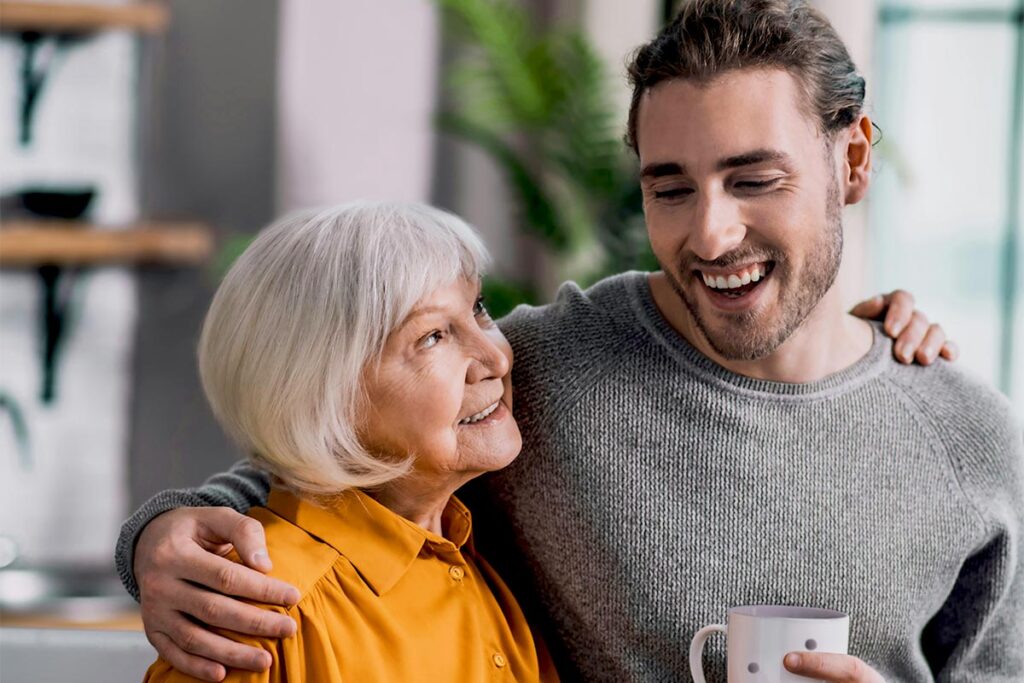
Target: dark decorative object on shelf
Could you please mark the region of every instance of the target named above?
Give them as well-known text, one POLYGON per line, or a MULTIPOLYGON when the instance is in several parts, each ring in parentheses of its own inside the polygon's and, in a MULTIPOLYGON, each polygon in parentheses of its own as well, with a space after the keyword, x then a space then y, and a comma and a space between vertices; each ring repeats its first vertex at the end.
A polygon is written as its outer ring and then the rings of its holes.
POLYGON ((28 427, 22 409, 12 395, 0 389, 0 413, 5 413, 9 416, 18 450, 19 462, 23 470, 29 470, 32 466, 28 427))
MULTIPOLYGON (((43 290, 43 304, 41 312, 42 352, 42 383, 40 398, 44 404, 52 404, 56 397, 57 373, 60 352, 70 327, 69 304, 75 279, 74 273, 56 264, 42 264, 37 270, 43 290)), ((39 187, 26 189, 17 194, 24 213, 52 220, 77 220, 84 217, 97 193, 94 186, 77 187, 39 187)))
POLYGON ((83 218, 90 206, 96 194, 96 187, 87 186, 79 188, 32 188, 24 190, 20 193, 21 203, 25 210, 34 215, 39 217, 72 220, 78 220, 83 218))
POLYGON ((65 33, 50 34, 33 31, 25 31, 18 34, 21 45, 22 59, 20 72, 22 92, 19 125, 19 140, 22 146, 28 146, 32 139, 34 116, 39 97, 57 59, 74 43, 83 39, 80 35, 65 33), (38 59, 42 64, 37 64, 38 59))
POLYGON ((40 397, 43 404, 52 404, 56 396, 56 378, 59 354, 70 327, 70 305, 75 278, 74 273, 55 265, 43 265, 38 268, 44 296, 42 316, 43 347, 42 351, 43 367, 42 387, 40 397))
MULTIPOLYGON (((44 86, 56 63, 69 47, 87 38, 85 34, 65 32, 45 32, 29 30, 16 33, 21 47, 21 94, 19 126, 19 141, 25 148, 31 143, 38 102, 44 86)), ((41 399, 45 405, 55 400, 56 372, 59 351, 69 327, 66 314, 68 295, 62 295, 62 289, 69 292, 74 280, 65 277, 60 266, 53 264, 42 264, 38 270, 43 290, 43 308, 41 312, 43 333, 43 375, 41 399)), ((19 193, 22 209, 37 217, 62 220, 77 220, 85 215, 96 194, 95 187, 30 188, 19 193)))
MULTIPOLYGON (((81 40, 83 36, 67 33, 46 34, 34 31, 26 31, 19 34, 22 51, 21 75, 22 91, 20 114, 20 141, 23 147, 30 145, 38 99, 57 59, 74 43, 81 40)), ((60 266, 44 264, 38 270, 43 290, 42 326, 43 338, 42 351, 43 375, 40 399, 45 404, 51 404, 55 398, 56 374, 59 352, 69 327, 66 314, 69 295, 62 293, 62 280, 65 291, 69 291, 74 281, 65 277, 60 266)), ((29 213, 42 218, 70 220, 80 219, 85 215, 96 194, 95 187, 67 188, 29 188, 20 193, 22 207, 29 213)))

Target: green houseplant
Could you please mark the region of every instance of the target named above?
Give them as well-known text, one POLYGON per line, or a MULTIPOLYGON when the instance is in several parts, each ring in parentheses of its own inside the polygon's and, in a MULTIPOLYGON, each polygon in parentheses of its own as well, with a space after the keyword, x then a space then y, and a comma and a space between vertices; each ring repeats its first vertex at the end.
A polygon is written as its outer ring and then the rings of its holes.
MULTIPOLYGON (((439 129, 483 150, 501 170, 516 201, 522 229, 536 237, 551 258, 557 279, 573 279, 585 286, 610 273, 633 268, 656 268, 645 234, 636 164, 621 140, 622 125, 608 90, 608 72, 584 34, 575 26, 558 26, 538 30, 524 8, 509 0, 437 0, 444 14, 446 32, 457 42, 457 56, 446 75, 449 105, 437 115, 439 129)), ((492 314, 501 315, 519 302, 535 302, 538 296, 531 286, 493 279, 485 285, 492 314)))

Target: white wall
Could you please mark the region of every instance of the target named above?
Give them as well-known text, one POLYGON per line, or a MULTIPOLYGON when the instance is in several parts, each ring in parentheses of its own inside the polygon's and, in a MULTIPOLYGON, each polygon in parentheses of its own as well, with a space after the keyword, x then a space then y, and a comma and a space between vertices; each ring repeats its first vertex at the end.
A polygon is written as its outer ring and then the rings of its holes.
POLYGON ((306 0, 281 3, 278 109, 278 199, 280 211, 363 198, 429 201, 430 196, 434 135, 432 122, 438 60, 437 18, 433 3, 426 0, 306 0))
MULTIPOLYGON (((24 411, 30 432, 32 468, 20 468, 9 418, 0 416, 0 535, 15 539, 26 562, 109 562, 120 520, 125 516, 125 452, 132 338, 136 312, 134 275, 126 269, 94 269, 74 281, 74 316, 58 361, 56 403, 41 405, 41 289, 34 271, 4 271, 0 276, 0 388, 14 396, 24 411)), ((34 142, 27 149, 18 146, 19 77, 20 53, 15 40, 0 41, 0 193, 12 192, 28 184, 91 183, 100 188, 92 219, 109 226, 131 221, 136 215, 134 155, 136 48, 132 35, 110 32, 73 47, 55 66, 38 103, 34 142)))
POLYGON ((605 62, 611 79, 611 91, 621 114, 621 126, 624 132, 631 94, 626 75, 627 59, 635 49, 652 38, 660 28, 661 1, 655 0, 633 0, 629 2, 618 0, 591 0, 585 3, 583 21, 584 29, 605 62))

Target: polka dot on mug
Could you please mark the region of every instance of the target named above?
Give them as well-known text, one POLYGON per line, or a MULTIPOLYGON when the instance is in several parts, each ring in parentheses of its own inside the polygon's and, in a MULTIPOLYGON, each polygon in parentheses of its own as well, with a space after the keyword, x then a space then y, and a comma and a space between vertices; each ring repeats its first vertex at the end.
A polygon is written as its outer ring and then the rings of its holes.
POLYGON ((815 639, 808 639, 805 643, 805 648, 810 651, 816 650, 818 645, 815 639))
POLYGON ((747 668, 749 673, 758 673, 759 671, 759 665, 756 663, 750 663, 747 668))

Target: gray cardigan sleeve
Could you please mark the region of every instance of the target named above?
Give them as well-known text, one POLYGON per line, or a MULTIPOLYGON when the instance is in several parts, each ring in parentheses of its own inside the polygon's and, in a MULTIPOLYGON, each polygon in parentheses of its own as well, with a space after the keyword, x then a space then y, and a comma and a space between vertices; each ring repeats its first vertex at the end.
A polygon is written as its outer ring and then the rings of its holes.
POLYGON ((243 513, 253 506, 265 505, 271 484, 268 475, 245 461, 239 461, 227 472, 216 474, 197 488, 165 490, 152 497, 122 524, 115 551, 115 563, 121 582, 134 599, 139 600, 139 589, 133 573, 134 548, 139 536, 148 523, 164 512, 181 507, 229 507, 243 513))

